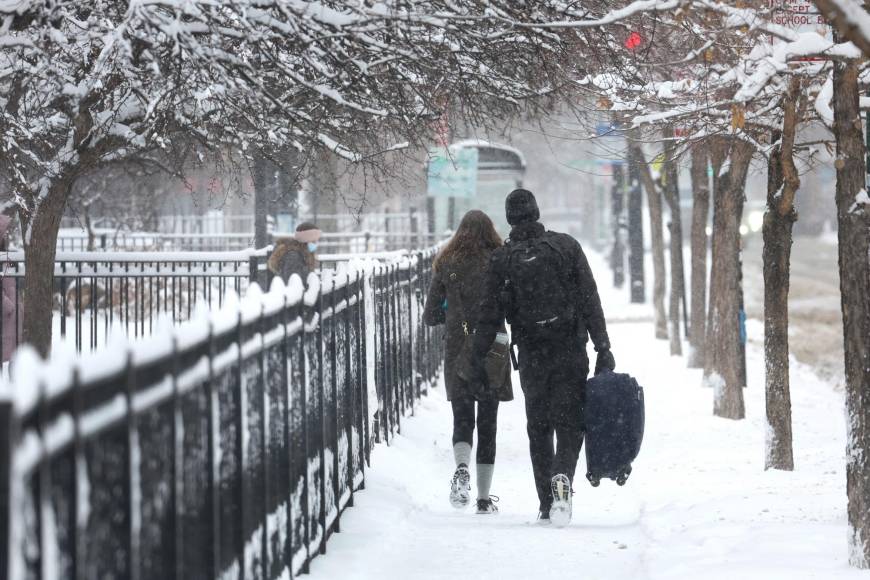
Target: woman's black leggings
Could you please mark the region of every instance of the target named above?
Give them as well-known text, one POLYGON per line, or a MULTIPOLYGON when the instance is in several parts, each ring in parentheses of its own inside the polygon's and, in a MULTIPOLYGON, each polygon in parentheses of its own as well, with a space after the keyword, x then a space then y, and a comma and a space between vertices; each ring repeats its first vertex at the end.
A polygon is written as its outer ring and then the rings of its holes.
POLYGON ((494 464, 496 449, 497 418, 499 402, 495 400, 478 402, 468 396, 452 400, 452 405, 454 422, 453 437, 453 444, 464 442, 472 445, 475 426, 475 402, 477 406, 477 416, 476 421, 478 436, 476 459, 477 463, 488 465, 494 464))

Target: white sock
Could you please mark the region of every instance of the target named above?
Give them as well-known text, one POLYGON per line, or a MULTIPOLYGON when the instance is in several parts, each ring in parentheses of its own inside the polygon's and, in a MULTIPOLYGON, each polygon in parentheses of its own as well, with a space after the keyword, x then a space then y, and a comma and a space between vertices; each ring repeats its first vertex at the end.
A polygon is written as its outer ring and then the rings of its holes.
POLYGON ((494 469, 494 464, 480 464, 478 463, 476 467, 476 474, 478 494, 478 499, 489 499, 490 495, 490 491, 494 469))
POLYGON ((461 464, 468 466, 470 461, 472 447, 469 443, 463 442, 459 442, 455 444, 453 448, 455 460, 457 467, 461 464))

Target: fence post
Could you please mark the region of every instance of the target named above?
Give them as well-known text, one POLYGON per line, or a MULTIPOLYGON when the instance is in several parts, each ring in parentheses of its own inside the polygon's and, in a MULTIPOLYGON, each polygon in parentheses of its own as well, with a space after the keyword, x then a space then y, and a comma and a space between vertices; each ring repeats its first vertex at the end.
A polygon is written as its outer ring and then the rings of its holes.
POLYGON ((319 489, 320 499, 319 505, 320 507, 318 516, 321 530, 321 539, 319 549, 319 554, 326 554, 327 529, 326 524, 326 467, 325 452, 326 440, 325 415, 326 409, 325 400, 324 367, 323 349, 324 345, 323 296, 322 284, 317 301, 317 319, 318 323, 317 334, 317 350, 319 379, 318 384, 320 391, 318 399, 319 405, 318 414, 319 456, 320 472, 321 476, 319 489))
MULTIPOLYGON (((352 314, 357 305, 351 306, 351 279, 350 274, 346 272, 344 290, 343 294, 345 303, 344 318, 344 387, 345 435, 347 439, 347 479, 346 483, 349 495, 348 507, 354 506, 354 475, 356 470, 353 459, 354 442, 353 437, 353 426, 357 407, 354 394, 358 391, 354 387, 353 366, 354 350, 355 346, 352 342, 351 326, 354 322, 352 314)), ((359 374, 365 368, 358 366, 356 370, 359 374)))
POLYGON ((180 400, 177 381, 180 368, 178 353, 177 337, 173 336, 172 341, 171 367, 172 387, 172 416, 171 433, 172 443, 171 447, 172 523, 170 534, 172 554, 172 571, 176 580, 184 579, 184 553, 183 548, 184 540, 182 530, 183 506, 183 435, 178 428, 182 421, 180 400))
POLYGON ((141 491, 134 488, 140 485, 140 466, 135 460, 140 457, 138 452, 139 444, 137 417, 134 409, 135 377, 132 353, 128 349, 126 367, 126 393, 127 415, 126 419, 127 435, 127 494, 126 503, 129 544, 128 578, 138 580, 140 573, 139 565, 140 561, 139 539, 137 532, 141 527, 141 512, 137 510, 136 499, 141 491))
POLYGON ((262 521, 259 522, 262 532, 261 558, 263 578, 269 578, 269 528, 268 524, 269 520, 270 489, 269 482, 270 473, 269 464, 271 458, 269 454, 269 433, 270 429, 269 418, 269 393, 265 375, 266 367, 266 358, 264 337, 266 323, 264 313, 264 307, 261 303, 259 316, 257 323, 257 329, 260 336, 260 346, 258 356, 258 364, 259 368, 258 377, 259 387, 261 395, 260 402, 262 409, 260 416, 261 454, 262 467, 261 472, 263 480, 262 485, 263 502, 262 521))
POLYGON ((72 577, 77 580, 85 580, 85 566, 84 561, 86 553, 85 549, 87 541, 85 535, 86 530, 85 511, 81 501, 84 490, 81 476, 87 469, 84 443, 81 434, 81 417, 84 404, 80 378, 80 369, 77 363, 73 368, 72 383, 72 413, 74 430, 73 449, 74 458, 73 491, 72 500, 74 521, 71 527, 73 552, 73 572, 72 577))
POLYGON ((312 555, 310 551, 311 541, 311 519, 309 463, 310 450, 309 441, 308 395, 309 383, 308 379, 309 365, 307 359, 307 315, 309 308, 303 297, 299 306, 302 318, 302 327, 299 342, 301 369, 299 376, 303 382, 300 388, 301 425, 303 462, 302 476, 303 480, 302 493, 302 519, 304 523, 304 531, 302 539, 306 555, 302 569, 302 574, 306 574, 310 571, 309 564, 312 555))
POLYGON ((391 275, 391 324, 393 332, 393 387, 396 391, 397 400, 396 415, 397 433, 401 433, 401 426, 407 402, 403 377, 404 365, 402 360, 403 352, 400 306, 401 302, 400 270, 398 265, 393 265, 391 275))
POLYGON ((291 382, 291 370, 289 362, 290 355, 288 330, 289 318, 289 311, 286 291, 281 298, 283 303, 280 313, 280 320, 282 329, 281 350, 281 374, 282 378, 281 387, 284 391, 285 403, 283 407, 284 440, 286 445, 287 475, 288 484, 282 495, 286 501, 286 531, 284 551, 286 559, 283 564, 290 580, 294 579, 293 560, 293 538, 295 530, 293 517, 292 498, 295 487, 294 468, 294 463, 290 405, 293 397, 291 382))
MULTIPOLYGON (((221 550, 220 485, 220 466, 218 457, 220 444, 220 422, 218 394, 215 389, 214 361, 216 352, 213 323, 209 320, 208 345, 208 376, 207 385, 208 407, 208 458, 207 465, 209 472, 209 497, 211 520, 212 557, 211 561, 212 571, 211 578, 217 578, 220 573, 221 550)), ((173 350, 177 352, 177 347, 173 350)))
POLYGON ((0 577, 11 578, 11 551, 12 481, 12 466, 17 427, 13 403, 11 399, 0 399, 0 577))
MULTIPOLYGON (((417 259, 416 263, 412 262, 408 269, 408 319, 407 317, 409 340, 409 351, 408 355, 409 365, 409 384, 412 391, 412 414, 415 414, 415 405, 416 401, 420 396, 420 382, 418 378, 419 373, 417 353, 419 349, 419 344, 416 331, 418 327, 419 321, 415 324, 414 316, 415 312, 414 303, 417 298, 417 290, 415 286, 419 281, 419 276, 417 273, 420 264, 419 253, 416 253, 417 259)), ((419 311, 417 314, 419 320, 419 311)))
POLYGON ((246 451, 244 444, 246 438, 243 433, 247 428, 246 390, 244 385, 243 354, 242 348, 243 344, 243 331, 242 314, 240 309, 238 316, 236 339, 238 347, 237 360, 237 380, 235 386, 238 390, 237 397, 238 407, 236 411, 235 422, 236 431, 235 436, 235 441, 239 454, 238 461, 237 490, 238 496, 235 500, 239 506, 239 521, 237 542, 236 546, 239 564, 240 576, 244 580, 244 573, 246 566, 245 558, 246 534, 246 513, 245 506, 246 490, 245 481, 246 451))
POLYGON ((258 256, 254 255, 249 257, 249 284, 257 283, 259 274, 258 269, 259 267, 258 256))
POLYGON ((331 441, 335 446, 332 455, 332 476, 333 500, 335 505, 336 513, 334 524, 334 531, 339 533, 341 507, 340 503, 339 446, 339 400, 338 343, 338 324, 339 318, 336 309, 339 303, 338 298, 340 293, 336 288, 336 275, 332 272, 332 288, 330 301, 332 314, 330 318, 330 349, 329 353, 331 372, 331 382, 332 398, 331 405, 332 419, 329 427, 332 432, 331 441))
MULTIPOLYGON (((375 348, 374 344, 369 345, 366 316, 367 281, 368 275, 357 273, 359 283, 357 294, 359 302, 358 318, 360 343, 359 350, 359 363, 361 367, 360 376, 360 395, 362 402, 362 422, 360 432, 363 439, 361 443, 361 459, 360 464, 363 475, 366 466, 370 460, 369 452, 371 441, 371 436, 369 423, 368 394, 368 389, 375 386, 368 384, 368 360, 367 353, 369 348, 375 348)), ((362 485, 364 488, 365 482, 364 476, 362 485)))
POLYGON ((377 367, 381 370, 378 381, 383 400, 379 402, 379 407, 383 407, 384 442, 389 445, 392 432, 392 403, 390 349, 389 301, 388 299, 389 281, 388 266, 381 266, 377 278, 378 291, 375 296, 379 306, 377 311, 376 322, 379 326, 380 346, 380 360, 377 367))

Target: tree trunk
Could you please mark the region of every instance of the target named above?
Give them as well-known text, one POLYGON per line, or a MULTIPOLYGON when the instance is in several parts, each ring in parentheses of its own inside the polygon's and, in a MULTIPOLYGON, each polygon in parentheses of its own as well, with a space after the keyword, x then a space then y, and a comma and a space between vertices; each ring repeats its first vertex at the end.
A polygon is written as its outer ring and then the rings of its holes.
MULTIPOLYGON (((730 142, 727 138, 719 137, 711 139, 709 149, 710 161, 713 173, 712 186, 713 186, 712 197, 715 206, 716 201, 722 194, 722 187, 724 183, 721 178, 725 164, 729 157, 730 142)), ((709 379, 712 372, 713 350, 713 344, 711 339, 712 317, 713 313, 712 306, 718 286, 714 287, 713 282, 714 268, 711 268, 708 284, 708 294, 706 316, 704 346, 704 365, 703 369, 704 379, 704 384, 708 386, 712 385, 709 379)), ((717 237, 711 234, 710 239, 711 257, 716 254, 717 237)), ((711 233, 713 226, 711 223, 711 233)))
MULTIPOLYGON (((669 309, 670 331, 670 355, 675 356, 682 356, 681 318, 681 304, 684 298, 684 270, 682 225, 681 220, 677 160, 674 156, 675 152, 674 142, 670 139, 665 148, 665 159, 663 167, 663 188, 665 200, 668 205, 671 219, 668 225, 670 237, 670 292, 669 309)), ((672 137, 674 132, 670 131, 668 137, 672 137)))
POLYGON ((251 169, 254 188, 254 212, 255 248, 264 248, 269 244, 268 227, 268 218, 270 207, 270 201, 274 194, 273 188, 275 171, 274 165, 261 153, 256 153, 251 169))
POLYGON ((740 260, 741 242, 739 228, 743 210, 745 185, 749 166, 754 150, 752 146, 736 138, 732 144, 730 169, 717 178, 720 182, 714 202, 713 244, 712 263, 716 265, 711 274, 711 297, 707 339, 709 348, 705 362, 706 381, 714 387, 714 414, 723 418, 744 419, 745 411, 742 388, 740 327, 739 322, 740 286, 740 260))
POLYGON ((773 142, 781 140, 781 144, 774 148, 769 158, 767 204, 763 229, 763 248, 766 404, 767 423, 765 469, 794 470, 789 372, 788 299, 790 280, 790 257, 793 225, 797 218, 794 206, 795 195, 801 183, 794 162, 793 151, 797 120, 797 104, 800 88, 800 79, 793 76, 783 102, 783 131, 774 133, 773 142))
POLYGON ((47 195, 39 204, 24 226, 25 274, 24 278, 23 337, 24 342, 30 344, 44 359, 49 356, 52 344, 52 332, 54 269, 58 233, 66 202, 72 185, 70 180, 58 180, 51 186, 47 195))
MULTIPOLYGON (((329 151, 319 150, 313 154, 309 170, 310 194, 314 197, 310 200, 311 212, 316 219, 325 214, 337 214, 338 184, 338 157, 329 151)), ((339 224, 331 224, 334 229, 339 224)))
POLYGON ((664 305, 665 289, 665 268, 662 205, 661 194, 653 179, 650 167, 646 162, 645 156, 641 144, 635 139, 629 140, 634 165, 638 168, 642 182, 647 194, 650 219, 651 237, 653 260, 653 302, 655 322, 655 336, 659 339, 668 339, 667 319, 664 305))
POLYGON ((865 161, 861 119, 859 115, 858 63, 834 63, 834 128, 837 145, 837 174, 836 197, 838 216, 839 265, 844 333, 847 427, 847 470, 848 519, 851 530, 850 563, 859 568, 870 568, 870 291, 870 208, 865 191, 865 161))
POLYGON ((693 202, 693 212, 691 238, 691 311, 689 337, 689 352, 688 367, 693 368, 704 368, 704 349, 706 328, 707 250, 707 230, 710 198, 709 179, 707 171, 708 159, 707 143, 701 142, 691 148, 691 175, 693 202))

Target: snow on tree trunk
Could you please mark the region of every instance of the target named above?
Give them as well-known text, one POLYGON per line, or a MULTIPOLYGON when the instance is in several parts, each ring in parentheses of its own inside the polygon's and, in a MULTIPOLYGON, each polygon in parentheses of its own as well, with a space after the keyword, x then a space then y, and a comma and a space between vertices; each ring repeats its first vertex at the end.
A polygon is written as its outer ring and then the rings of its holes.
POLYGON ((800 89, 800 78, 792 77, 783 104, 783 131, 774 133, 773 142, 782 141, 771 152, 768 164, 767 210, 765 214, 763 230, 764 318, 765 333, 766 403, 767 424, 765 462, 765 469, 794 470, 789 367, 789 350, 788 329, 789 323, 788 300, 790 281, 790 257, 792 242, 792 229, 797 217, 794 207, 794 199, 801 182, 794 162, 793 150, 797 121, 797 101, 800 89))
POLYGON ((836 199, 838 215, 839 263, 844 334, 847 424, 847 475, 848 519, 851 530, 850 563, 859 568, 870 568, 870 291, 870 205, 865 188, 865 153, 859 109, 858 63, 841 63, 834 64, 834 128, 837 145, 836 167, 837 171, 836 199))
POLYGON ((706 329, 707 247, 707 227, 710 201, 709 178, 707 173, 708 157, 707 145, 702 141, 691 148, 691 182, 693 201, 693 211, 691 233, 691 305, 689 339, 689 352, 688 367, 693 368, 704 368, 704 349, 706 329))
POLYGON ((740 262, 739 258, 741 242, 739 228, 743 210, 747 173, 754 149, 749 143, 735 138, 732 142, 730 156, 730 166, 718 176, 714 206, 712 263, 716 265, 711 271, 710 310, 707 327, 707 339, 708 347, 705 359, 705 380, 715 388, 714 401, 714 415, 725 418, 742 419, 745 415, 741 366, 741 346, 739 326, 740 280, 740 262))
POLYGON ((48 188, 45 197, 37 201, 36 207, 31 211, 31 215, 24 220, 24 231, 25 267, 23 309, 23 341, 31 345, 41 356, 46 357, 50 354, 52 342, 52 328, 54 277, 54 267, 58 234, 67 198, 70 193, 72 183, 70 179, 58 178, 48 188))
POLYGON ((668 339, 667 319, 664 305, 665 291, 665 267, 662 204, 661 194, 653 178, 650 167, 647 163, 641 144, 637 139, 629 139, 633 161, 638 168, 644 188, 647 194, 650 222, 654 280, 653 291, 653 302, 655 322, 655 336, 659 339, 668 339))
MULTIPOLYGON (((663 168, 663 191, 665 200, 669 207, 671 220, 668 225, 670 237, 669 251, 670 255, 670 292, 669 309, 670 331, 670 352, 672 356, 682 355, 681 325, 681 304, 684 300, 685 285, 684 274, 682 222, 681 222, 677 160, 675 156, 675 146, 673 141, 668 141, 665 150, 665 160, 663 168)), ((669 130, 671 136, 674 131, 669 130)))

